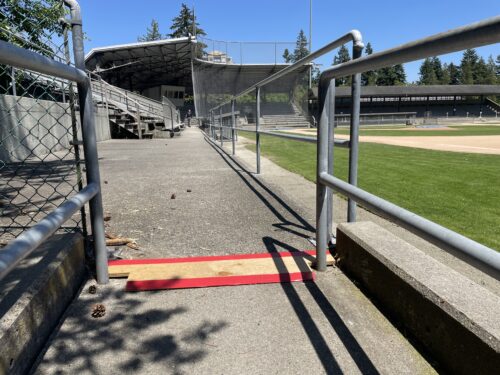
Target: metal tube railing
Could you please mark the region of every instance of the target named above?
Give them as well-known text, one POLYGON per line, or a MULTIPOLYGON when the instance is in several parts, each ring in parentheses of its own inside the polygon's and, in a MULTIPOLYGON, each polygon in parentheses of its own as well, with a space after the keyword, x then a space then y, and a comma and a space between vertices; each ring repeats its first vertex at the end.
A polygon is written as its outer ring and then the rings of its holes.
POLYGON ((390 220, 416 234, 439 246, 457 251, 477 260, 488 267, 495 271, 497 279, 500 274, 500 253, 431 221, 363 190, 326 173, 319 174, 319 182, 329 186, 333 189, 353 199, 374 212, 390 220))
POLYGON ((16 238, 8 243, 0 252, 0 281, 22 260, 28 256, 53 234, 68 220, 90 200, 96 196, 100 190, 99 186, 95 183, 90 183, 74 196, 63 203, 57 208, 34 226, 24 232, 16 238))
POLYGON ((224 105, 237 98, 250 93, 259 87, 262 87, 294 71, 311 62, 317 58, 347 43, 352 41, 354 45, 363 48, 361 33, 357 30, 352 30, 341 37, 333 41, 287 67, 254 84, 215 107, 212 109, 216 109, 224 105))
MULTIPOLYGON (((256 103, 256 119, 255 123, 256 145, 256 173, 261 174, 261 145, 260 134, 263 133, 260 129, 261 100, 260 95, 260 88, 298 69, 311 62, 316 58, 348 42, 353 41, 353 56, 358 57, 361 53, 363 46, 361 33, 356 30, 352 30, 341 37, 335 40, 291 65, 254 84, 211 109, 212 112, 217 109, 221 111, 223 106, 234 101, 239 97, 250 93, 255 89, 256 103)), ((359 103, 360 100, 359 89, 355 90, 352 91, 357 95, 353 99, 352 103, 353 112, 351 113, 352 123, 356 128, 359 126, 359 103), (354 108, 358 108, 355 112, 354 108)), ((350 169, 356 174, 356 167, 351 165, 357 160, 357 155, 350 153, 350 169)), ((354 145, 357 153, 357 145, 358 137, 354 137, 352 142, 348 143, 349 146, 354 145)), ((353 85, 357 84, 359 87, 360 81, 360 76, 358 80, 353 77, 353 85)), ((331 221, 332 214, 330 212, 328 220, 332 228, 331 221)), ((331 201, 332 192, 329 192, 329 200, 331 201)), ((354 202, 350 202, 350 207, 353 207, 354 202)), ((352 179, 353 183, 356 179, 355 175, 352 179)), ((333 139, 330 143, 333 145, 333 139)))
POLYGON ((407 43, 397 47, 376 53, 354 60, 349 61, 329 68, 323 71, 320 77, 320 85, 326 85, 329 80, 336 78, 364 72, 384 67, 413 61, 425 58, 431 56, 435 56, 460 51, 469 48, 498 43, 500 38, 500 16, 496 16, 485 20, 407 43))
MULTIPOLYGON (((317 144, 317 139, 313 137, 303 136, 276 132, 270 131, 259 131, 260 134, 262 134, 280 138, 288 139, 296 141, 308 143, 312 143, 317 144)), ((343 148, 349 148, 350 142, 349 140, 345 140, 335 139, 334 142, 335 146, 343 148)), ((254 133, 258 133, 256 130, 246 129, 239 129, 239 131, 254 133)))
MULTIPOLYGON (((331 97, 334 93, 334 79, 352 74, 357 74, 370 70, 374 70, 385 66, 397 64, 461 50, 500 42, 500 15, 490 19, 425 38, 391 49, 332 67, 324 71, 320 77, 319 90, 319 98, 321 118, 318 129, 317 168, 317 203, 316 226, 317 257, 318 269, 323 269, 326 256, 326 243, 328 235, 327 224, 328 217, 323 212, 327 204, 327 198, 324 192, 327 186, 334 189, 406 228, 440 246, 450 248, 478 261, 493 271, 496 278, 500 276, 500 254, 489 248, 450 230, 355 187, 351 180, 347 183, 334 177, 327 169, 328 142, 329 128, 333 126, 334 121, 328 121, 335 116, 329 103, 331 97)), ((351 137, 357 137, 351 129, 351 137)), ((356 140, 351 138, 351 143, 356 140)))
MULTIPOLYGON (((94 108, 91 87, 90 78, 86 77, 85 81, 78 83, 78 92, 80 103, 80 110, 87 180, 87 184, 95 184, 99 187, 98 191, 95 195, 89 202, 91 224, 95 255, 96 259, 96 276, 98 283, 104 284, 109 282, 107 259, 108 260, 105 238, 102 197, 100 189, 100 177, 95 126, 94 108)), ((75 66, 80 71, 85 72, 82 20, 79 5, 75 0, 65 0, 65 3, 70 7, 75 66)))
POLYGON ((81 70, 41 55, 35 52, 24 49, 0 40, 0 61, 4 64, 34 71, 59 78, 81 83, 85 82, 87 78, 86 74, 81 70))

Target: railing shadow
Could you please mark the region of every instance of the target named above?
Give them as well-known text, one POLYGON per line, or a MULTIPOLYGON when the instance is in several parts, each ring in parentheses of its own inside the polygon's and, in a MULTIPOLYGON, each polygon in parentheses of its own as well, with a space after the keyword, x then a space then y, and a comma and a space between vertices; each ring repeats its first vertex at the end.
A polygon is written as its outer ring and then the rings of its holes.
MULTIPOLYGON (((272 225, 303 238, 308 237, 288 227, 293 226, 312 233, 316 230, 280 197, 262 182, 249 172, 238 162, 210 140, 205 137, 206 142, 217 152, 224 161, 243 181, 248 187, 282 223, 272 225), (276 206, 282 206, 299 224, 294 223, 281 214, 276 206), (261 194, 252 183, 263 189, 275 201, 272 202, 261 194)), ((375 366, 323 292, 316 282, 305 282, 306 288, 334 330, 362 374, 379 374, 375 366)), ((329 374, 338 374, 343 372, 330 347, 293 284, 289 283, 280 283, 282 289, 299 319, 324 368, 325 372, 329 374)), ((288 244, 271 237, 266 236, 262 239, 268 253, 275 253, 280 251, 297 252, 301 250, 288 244)), ((309 257, 293 257, 300 270, 309 267, 306 263, 309 257)), ((278 270, 286 268, 283 260, 279 257, 273 258, 278 270)))
POLYGON ((226 154, 224 150, 220 148, 208 139, 205 136, 205 141, 220 155, 222 159, 238 176, 242 181, 264 204, 281 222, 272 225, 278 229, 286 231, 302 238, 308 239, 311 237, 294 229, 296 229, 311 233, 311 235, 315 232, 315 228, 297 212, 291 207, 279 196, 261 181, 255 177, 252 173, 248 171, 239 163, 233 158, 226 154), (290 214, 296 222, 288 219, 284 216, 281 213, 257 188, 260 188, 280 206, 290 214))

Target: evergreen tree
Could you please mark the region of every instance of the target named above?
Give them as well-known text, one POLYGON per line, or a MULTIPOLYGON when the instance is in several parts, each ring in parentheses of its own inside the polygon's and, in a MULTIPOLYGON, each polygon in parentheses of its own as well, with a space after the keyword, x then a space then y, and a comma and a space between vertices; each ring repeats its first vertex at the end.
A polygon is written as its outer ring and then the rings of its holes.
MULTIPOLYGON (((377 72, 375 71, 369 71, 362 73, 361 80, 361 84, 365 86, 371 86, 376 84, 377 76, 377 72)), ((373 50, 371 44, 368 42, 365 48, 365 53, 367 56, 372 54, 373 50)))
POLYGON ((401 64, 397 64, 392 67, 393 74, 394 80, 392 84, 393 85, 404 85, 407 83, 406 80, 406 73, 403 65, 401 64))
POLYGON ((477 54, 474 49, 468 49, 464 51, 460 66, 461 72, 461 84, 474 84, 476 80, 477 76, 477 64, 479 59, 477 54))
POLYGON ((426 58, 421 65, 419 71, 420 78, 418 82, 419 85, 434 85, 439 83, 436 74, 435 68, 435 64, 432 58, 426 58))
POLYGON ((297 38, 296 45, 293 54, 292 61, 290 62, 295 62, 307 56, 310 52, 308 48, 308 41, 303 30, 301 29, 297 38))
POLYGON ((460 69, 455 64, 451 63, 448 65, 449 79, 449 84, 452 85, 459 85, 461 81, 460 73, 460 69))
POLYGON ((478 72, 478 78, 477 83, 484 84, 497 84, 496 70, 496 66, 492 56, 490 55, 487 62, 484 62, 484 58, 480 58, 478 65, 477 74, 478 72))
POLYGON ((293 57, 290 53, 287 47, 284 51, 282 56, 286 64, 287 63, 291 63, 293 59, 293 57))
MULTIPOLYGON (((333 63, 332 65, 336 65, 344 63, 350 60, 350 55, 348 50, 343 44, 339 49, 337 54, 338 55, 334 56, 333 63)), ((351 84, 351 77, 349 76, 347 77, 340 77, 336 79, 336 86, 346 86, 351 84)))
POLYGON ((496 62, 496 73, 497 81, 500 85, 500 55, 497 55, 496 62))
POLYGON ((450 72, 448 64, 444 63, 442 66, 442 77, 439 83, 442 85, 449 85, 450 83, 450 72))
POLYGON ((431 60, 433 69, 435 73, 436 79, 437 77, 438 84, 441 84, 443 77, 443 71, 441 62, 439 58, 437 57, 432 57, 431 60))
POLYGON ((159 25, 158 23, 154 18, 151 22, 151 27, 147 28, 147 31, 145 35, 138 37, 138 41, 141 42, 145 42, 149 41, 160 40, 162 39, 162 35, 159 31, 159 25))
POLYGON ((406 84, 406 74, 404 68, 402 64, 398 64, 396 65, 382 68, 378 70, 377 75, 377 80, 376 82, 377 86, 387 86, 402 85, 406 84))
POLYGON ((205 31, 201 28, 197 22, 194 22, 194 13, 189 8, 186 4, 182 3, 181 8, 179 15, 172 20, 172 24, 170 28, 172 31, 169 35, 169 37, 174 38, 186 37, 190 34, 193 34, 194 28, 193 26, 196 25, 196 35, 206 35, 205 31))

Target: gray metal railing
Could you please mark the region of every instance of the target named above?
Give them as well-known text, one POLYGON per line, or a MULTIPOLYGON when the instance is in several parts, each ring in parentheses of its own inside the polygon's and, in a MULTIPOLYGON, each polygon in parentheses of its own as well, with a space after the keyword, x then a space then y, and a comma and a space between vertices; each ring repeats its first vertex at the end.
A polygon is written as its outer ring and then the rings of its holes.
MULTIPOLYGON (((255 91, 256 99, 256 130, 244 130, 256 133, 256 155, 257 173, 261 173, 260 160, 260 133, 305 142, 317 142, 317 187, 316 230, 317 268, 321 271, 326 270, 326 251, 332 235, 332 193, 334 189, 348 197, 348 222, 356 221, 356 202, 428 240, 445 249, 454 251, 480 263, 484 270, 499 278, 500 266, 500 253, 382 199, 357 188, 357 181, 360 105, 360 77, 363 72, 443 54, 500 42, 500 16, 418 40, 361 58, 362 44, 361 34, 357 31, 352 31, 299 61, 253 85, 214 108, 210 112, 211 137, 215 128, 224 129, 222 122, 215 123, 215 113, 228 103, 234 103, 237 98, 255 91), (353 60, 327 69, 320 75, 319 89, 320 119, 316 139, 312 138, 260 130, 260 88, 269 83, 312 61, 319 56, 352 40, 353 42, 353 60), (344 77, 352 74, 352 101, 350 120, 350 141, 342 145, 349 147, 349 175, 347 183, 333 176, 334 164, 334 144, 339 146, 339 141, 334 138, 335 106, 335 78, 344 77)), ((232 121, 230 129, 235 133, 235 121, 232 121)), ((233 154, 235 137, 232 136, 233 154)))
MULTIPOLYGON (((352 30, 341 37, 333 41, 291 65, 250 86, 244 90, 210 110, 210 136, 215 139, 215 129, 220 128, 220 137, 221 147, 223 144, 223 138, 224 127, 222 121, 215 122, 216 118, 222 119, 222 107, 230 103, 234 113, 234 104, 237 98, 251 93, 255 90, 256 104, 256 119, 255 130, 244 130, 255 133, 256 143, 256 173, 261 174, 261 134, 305 142, 315 142, 314 138, 303 136, 286 134, 260 130, 260 123, 261 87, 279 79, 297 70, 310 63, 317 58, 349 42, 353 42, 353 58, 356 59, 362 54, 363 45, 361 33, 357 30, 352 30), (219 116, 215 116, 216 111, 219 111, 219 116)), ((349 158, 349 182, 355 184, 357 180, 357 149, 358 137, 356 132, 359 124, 360 81, 360 77, 352 77, 352 89, 353 95, 351 113, 351 136, 350 141, 342 140, 334 140, 333 135, 333 127, 329 139, 330 148, 329 155, 329 166, 333 167, 333 147, 334 145, 350 149, 349 158)), ((333 191, 327 188, 327 199, 332 203, 328 205, 328 227, 332 229, 333 214, 332 210, 333 202, 333 191)), ((233 154, 235 154, 236 128, 236 124, 233 120, 230 127, 232 135, 231 138, 233 154)), ((349 221, 354 221, 354 201, 349 200, 349 221)), ((329 170, 333 174, 333 169, 329 170)))
MULTIPOLYGON (((335 86, 334 79, 353 74, 357 76, 363 72, 443 54, 500 42, 500 16, 401 45, 397 47, 329 68, 320 75, 319 97, 321 117, 318 129, 317 166, 317 199, 316 230, 317 262, 319 271, 326 269, 326 248, 330 233, 327 213, 329 205, 326 192, 327 188, 331 188, 407 229, 446 250, 451 250, 480 263, 481 267, 496 278, 500 278, 500 253, 439 225, 356 187, 356 183, 347 183, 333 176, 331 172, 333 160, 327 157, 332 148, 329 142, 333 130, 335 86)), ((355 141, 352 134, 357 137, 359 123, 351 123, 351 142, 355 141)), ((357 154, 357 148, 350 151, 357 154)))
POLYGON ((52 234, 77 211, 88 202, 90 207, 90 217, 96 261, 96 274, 98 283, 108 283, 107 251, 105 244, 102 200, 95 129, 95 122, 90 79, 85 72, 82 22, 79 4, 74 0, 65 0, 65 4, 70 8, 74 58, 76 63, 74 67, 44 56, 38 53, 21 48, 4 41, 0 41, 0 63, 71 81, 77 83, 80 109, 87 180, 87 186, 83 188, 71 198, 67 200, 38 223, 7 244, 0 253, 0 280, 4 277, 23 259, 42 244, 45 239, 52 234))
MULTIPOLYGON (((121 105, 126 111, 136 115, 140 128, 147 125, 141 122, 141 117, 146 117, 156 119, 164 124, 164 128, 173 132, 180 127, 180 115, 175 105, 167 98, 163 97, 161 102, 121 88, 112 85, 103 80, 101 77, 93 73, 89 73, 91 77, 96 77, 91 79, 92 90, 94 94, 94 100, 99 99, 108 106, 108 104, 121 105)), ((140 130, 137 135, 141 138, 142 133, 140 130)))

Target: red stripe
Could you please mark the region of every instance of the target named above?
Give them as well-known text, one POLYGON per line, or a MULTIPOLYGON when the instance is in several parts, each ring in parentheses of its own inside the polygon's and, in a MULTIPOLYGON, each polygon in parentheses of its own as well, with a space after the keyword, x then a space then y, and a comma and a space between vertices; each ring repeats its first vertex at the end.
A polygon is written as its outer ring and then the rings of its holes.
POLYGON ((316 250, 306 250, 308 251, 286 252, 250 254, 238 254, 218 256, 184 257, 186 258, 168 258, 146 259, 116 260, 107 261, 109 266, 130 265, 153 264, 176 263, 198 262, 205 261, 235 260, 240 259, 277 258, 296 256, 316 256, 316 250))
POLYGON ((193 288, 204 287, 229 286, 251 284, 277 283, 299 281, 307 281, 315 279, 315 272, 294 272, 296 273, 278 274, 252 275, 232 276, 199 278, 183 279, 157 280, 128 281, 126 285, 126 291, 143 291, 148 290, 171 289, 193 288))

